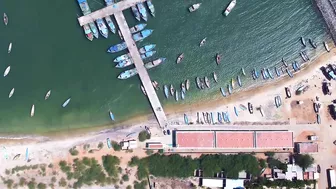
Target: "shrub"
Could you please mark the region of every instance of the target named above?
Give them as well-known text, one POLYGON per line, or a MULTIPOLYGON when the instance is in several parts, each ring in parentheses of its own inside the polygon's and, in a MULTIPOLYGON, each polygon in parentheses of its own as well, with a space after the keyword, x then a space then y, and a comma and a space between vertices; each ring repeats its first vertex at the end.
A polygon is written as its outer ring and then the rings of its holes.
POLYGON ((109 176, 115 177, 119 176, 118 175, 117 167, 116 166, 120 164, 120 161, 118 157, 109 155, 107 155, 102 157, 103 165, 104 169, 105 169, 109 176))
POLYGON ((313 156, 312 158, 310 155, 306 154, 302 155, 304 154, 296 154, 295 156, 294 154, 295 161, 297 165, 298 165, 304 170, 311 166, 314 162, 313 156))
POLYGON ((264 152, 265 156, 272 157, 275 155, 275 152, 265 152, 265 154, 264 152))
POLYGON ((26 185, 26 179, 22 177, 21 177, 19 181, 19 184, 22 188, 22 186, 26 185))
POLYGON ((145 131, 142 131, 139 133, 138 138, 140 142, 144 142, 145 140, 150 139, 151 136, 150 135, 147 131, 143 130, 145 131))
POLYGON ((121 149, 121 145, 118 143, 114 141, 112 141, 112 146, 115 152, 116 151, 120 151, 121 149))
POLYGON ((125 188, 128 189, 132 189, 132 187, 133 186, 129 185, 125 188))
POLYGON ((267 166, 266 160, 262 159, 260 159, 259 162, 260 167, 262 168, 266 168, 267 166))
POLYGON ((46 189, 47 185, 46 187, 46 184, 42 183, 39 183, 37 186, 38 189, 46 189))
POLYGON ((66 180, 62 177, 59 182, 59 186, 62 187, 66 187, 67 185, 67 184, 66 180))
POLYGON ((133 167, 139 164, 140 160, 137 156, 133 156, 129 162, 128 163, 129 166, 133 167))
POLYGON ((154 153, 153 150, 146 150, 146 154, 148 155, 152 155, 154 153))
POLYGON ((28 188, 31 189, 35 189, 36 188, 36 184, 35 179, 32 179, 28 184, 28 188))
POLYGON ((5 172, 8 176, 11 172, 9 171, 11 170, 6 169, 5 172))
POLYGON ((98 145, 98 149, 102 149, 104 145, 103 142, 100 142, 98 145))
POLYGON ((51 182, 54 183, 57 181, 56 177, 53 176, 51 179, 51 182))
POLYGON ((90 147, 90 144, 85 144, 83 147, 83 148, 86 152, 90 147))
POLYGON ((142 182, 140 183, 136 181, 134 183, 134 189, 146 189, 147 187, 147 182, 145 179, 144 181, 140 181, 142 182))
POLYGON ((129 178, 127 174, 126 174, 122 176, 122 180, 126 182, 129 181, 129 178))
POLYGON ((48 166, 49 168, 53 168, 53 164, 51 162, 48 166))
POLYGON ((11 179, 7 179, 9 180, 5 180, 4 183, 5 184, 7 185, 7 188, 12 188, 13 186, 14 181, 11 179))
POLYGON ((79 153, 77 149, 76 151, 76 147, 74 147, 70 149, 69 152, 72 156, 77 156, 79 153))

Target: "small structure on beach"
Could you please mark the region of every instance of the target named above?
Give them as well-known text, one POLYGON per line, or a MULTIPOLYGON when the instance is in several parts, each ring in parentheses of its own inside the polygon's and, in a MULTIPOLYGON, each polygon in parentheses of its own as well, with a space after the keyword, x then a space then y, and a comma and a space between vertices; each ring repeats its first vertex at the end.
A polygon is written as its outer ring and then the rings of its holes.
POLYGON ((200 178, 200 180, 199 185, 203 187, 215 188, 219 188, 230 189, 236 188, 241 189, 239 188, 244 188, 244 179, 235 179, 217 178, 200 178))
POLYGON ((120 142, 120 144, 122 148, 122 150, 128 150, 137 148, 137 141, 135 140, 131 140, 127 141, 124 141, 120 142))
POLYGON ((318 145, 317 143, 309 142, 297 142, 299 143, 295 143, 295 151, 300 154, 313 153, 317 153, 318 151, 318 145))

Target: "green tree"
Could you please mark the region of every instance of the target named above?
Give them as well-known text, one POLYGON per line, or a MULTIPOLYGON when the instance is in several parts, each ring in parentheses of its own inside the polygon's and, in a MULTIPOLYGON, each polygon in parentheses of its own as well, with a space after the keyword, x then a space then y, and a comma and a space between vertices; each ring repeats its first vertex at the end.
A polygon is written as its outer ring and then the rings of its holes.
POLYGON ((36 184, 35 179, 32 179, 28 184, 28 188, 31 189, 35 189, 36 188, 36 184))
POLYGON ((103 166, 105 170, 108 174, 108 175, 113 177, 117 177, 118 175, 117 165, 121 164, 120 163, 120 161, 118 157, 109 155, 107 155, 102 157, 103 165, 103 166))
POLYGON ((46 189, 47 185, 46 187, 46 184, 42 183, 39 183, 37 186, 38 189, 46 189))
POLYGON ((295 157, 294 158, 297 165, 298 165, 304 170, 311 166, 314 162, 313 156, 312 158, 310 155, 306 154, 302 155, 304 154, 297 154, 293 156, 295 157))
POLYGON ((25 185, 26 185, 26 179, 22 177, 21 176, 19 183, 19 184, 21 187, 25 185))
POLYGON ((114 150, 115 151, 120 151, 121 149, 121 145, 115 141, 110 142, 112 143, 112 147, 114 150))
POLYGON ((141 131, 138 136, 139 141, 142 142, 148 139, 150 139, 151 136, 150 135, 147 131, 143 130, 145 131, 141 131))
POLYGON ((58 183, 60 187, 66 187, 67 186, 67 182, 66 182, 65 178, 62 177, 59 182, 60 183, 58 183))
POLYGON ((261 168, 266 168, 267 166, 266 160, 263 159, 259 159, 259 164, 261 168))
POLYGON ((265 152, 265 154, 264 152, 265 156, 272 157, 275 155, 275 152, 265 152))
POLYGON ((7 185, 7 188, 12 188, 13 186, 14 181, 11 179, 7 179, 9 180, 5 180, 4 183, 5 184, 7 185))
POLYGON ((140 161, 140 160, 137 156, 133 156, 129 162, 128 161, 128 165, 132 167, 138 165, 140 161))
POLYGON ((70 149, 69 152, 72 156, 77 156, 79 153, 77 149, 76 151, 76 147, 74 147, 70 149))
POLYGON ((103 142, 99 142, 98 147, 98 149, 102 149, 104 145, 103 142))
POLYGON ((129 185, 125 188, 128 189, 132 189, 132 187, 133 186, 129 185))
POLYGON ((127 174, 126 174, 122 176, 122 180, 126 182, 129 181, 129 178, 127 174))

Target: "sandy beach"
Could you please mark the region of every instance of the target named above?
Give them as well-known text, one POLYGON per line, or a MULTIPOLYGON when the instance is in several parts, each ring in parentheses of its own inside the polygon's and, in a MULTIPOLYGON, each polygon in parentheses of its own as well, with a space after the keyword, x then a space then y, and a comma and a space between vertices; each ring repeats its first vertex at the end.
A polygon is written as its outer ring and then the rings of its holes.
MULTIPOLYGON (((183 124, 183 113, 187 114, 191 122, 196 122, 197 118, 197 112, 218 112, 227 111, 231 114, 232 124, 239 127, 239 125, 268 124, 292 123, 297 124, 312 124, 316 123, 316 118, 312 104, 317 95, 322 103, 322 109, 321 116, 323 125, 332 125, 333 121, 328 112, 327 106, 333 100, 331 96, 323 95, 321 88, 321 84, 325 77, 320 70, 320 67, 332 63, 336 63, 336 50, 334 47, 330 53, 324 53, 295 75, 293 79, 286 76, 276 81, 267 83, 263 86, 241 92, 233 95, 227 98, 222 98, 206 103, 202 102, 196 104, 165 108, 170 123, 175 123, 183 124), (252 103, 255 107, 262 106, 265 112, 263 117, 258 110, 254 110, 254 114, 250 114, 247 110, 239 110, 239 116, 235 116, 233 107, 237 107, 241 104, 247 105, 248 102, 252 103), (301 95, 294 95, 294 91, 301 85, 309 85, 309 90, 301 95), (282 96, 283 106, 277 109, 274 102, 274 97, 278 95, 282 96), (289 87, 292 92, 292 98, 286 100, 284 87, 289 87), (303 101, 303 105, 297 105, 296 101, 303 101)), ((107 126, 97 127, 93 129, 83 130, 72 130, 65 133, 49 134, 43 136, 27 137, 15 136, 3 137, 0 141, 0 175, 4 175, 5 170, 18 166, 40 164, 52 164, 57 165, 60 160, 66 160, 70 162, 75 158, 68 153, 69 149, 75 146, 79 149, 80 153, 78 157, 95 157, 98 159, 105 154, 111 154, 122 157, 122 167, 127 169, 127 163, 132 156, 136 155, 140 157, 146 156, 143 149, 144 144, 140 143, 139 148, 131 153, 123 152, 115 152, 109 149, 105 145, 103 149, 93 154, 87 153, 83 148, 83 144, 90 144, 91 149, 95 149, 99 142, 106 142, 106 138, 117 141, 128 139, 136 139, 139 132, 144 129, 145 124, 151 129, 154 137, 162 134, 153 115, 147 115, 122 123, 117 127, 112 129, 107 126), (26 149, 28 149, 30 162, 25 161, 25 157, 26 149), (20 158, 13 160, 14 157, 20 153, 20 158)), ((297 137, 294 140, 305 141, 307 133, 297 137)), ((329 149, 325 149, 325 153, 330 153, 329 149)), ((323 137, 323 130, 321 130, 320 136, 323 137)), ((322 158, 316 157, 318 162, 322 158)), ((53 169, 57 169, 56 165, 53 169)))

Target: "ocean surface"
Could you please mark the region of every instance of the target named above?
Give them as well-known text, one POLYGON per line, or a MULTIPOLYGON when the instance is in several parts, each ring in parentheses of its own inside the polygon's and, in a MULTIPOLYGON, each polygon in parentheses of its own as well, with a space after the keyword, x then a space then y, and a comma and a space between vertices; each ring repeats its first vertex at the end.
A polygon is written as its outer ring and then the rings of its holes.
MULTIPOLYGON (((41 1, 37 2, 21 1, 19 7, 16 1, 1 1, 0 12, 6 12, 9 18, 9 25, 0 24, 0 70, 4 71, 8 65, 12 66, 8 76, 0 79, 0 133, 39 133, 97 126, 111 123, 107 111, 113 111, 118 122, 123 121, 136 116, 151 113, 151 108, 146 97, 142 94, 138 77, 122 80, 115 79, 123 69, 117 69, 112 61, 116 56, 126 53, 111 54, 105 53, 109 46, 120 42, 118 35, 110 33, 107 40, 101 36, 91 42, 86 39, 82 29, 77 22, 77 17, 82 15, 77 1, 41 1), (71 96, 71 100, 67 108, 62 108, 62 103, 71 96), (35 103, 35 116, 30 118, 31 105, 35 103), (9 42, 13 43, 12 53, 8 54, 7 50, 9 42), (51 89, 51 97, 45 101, 43 96, 51 89), (9 100, 8 95, 14 86, 15 94, 9 100)), ((247 74, 242 80, 245 87, 256 85, 249 72, 254 68, 281 66, 280 60, 283 56, 289 61, 300 60, 299 53, 303 48, 299 40, 301 36, 314 39, 319 45, 318 51, 314 50, 308 45, 306 49, 311 56, 315 56, 323 51, 322 41, 330 40, 326 27, 318 10, 311 0, 284 0, 280 1, 268 0, 260 1, 256 0, 238 1, 236 6, 227 18, 222 15, 224 9, 230 0, 169 0, 152 0, 156 10, 156 18, 149 17, 147 28, 154 29, 153 34, 137 46, 141 46, 151 43, 157 44, 155 58, 166 57, 166 63, 149 71, 151 78, 162 84, 173 84, 176 88, 187 79, 191 79, 191 90, 186 95, 186 100, 177 103, 171 98, 165 99, 162 90, 158 91, 159 97, 164 106, 171 104, 194 103, 201 100, 220 98, 219 86, 226 87, 230 80, 240 74, 243 66, 247 74), (211 78, 212 88, 200 91, 196 89, 195 80, 197 76, 211 78), (200 9, 193 13, 188 12, 188 7, 197 2, 202 2, 200 9), (185 59, 179 64, 174 63, 179 53, 185 53, 185 59), (222 57, 221 65, 217 66, 215 60, 215 53, 220 53, 222 57), (215 84, 212 79, 213 70, 218 74, 219 83, 215 84), (206 45, 200 48, 198 43, 207 36, 206 45)), ((105 6, 103 0, 88 0, 91 10, 96 10, 105 6)), ((137 23, 129 9, 124 11, 130 27, 137 23)))

